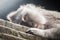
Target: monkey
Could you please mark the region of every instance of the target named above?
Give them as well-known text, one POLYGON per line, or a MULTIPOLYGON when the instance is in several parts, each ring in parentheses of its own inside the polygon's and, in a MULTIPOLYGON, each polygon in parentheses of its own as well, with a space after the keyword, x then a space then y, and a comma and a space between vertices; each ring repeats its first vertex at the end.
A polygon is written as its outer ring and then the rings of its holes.
MULTIPOLYGON (((37 6, 33 4, 25 4, 27 5, 23 5, 19 7, 16 11, 12 12, 7 15, 7 19, 12 22, 16 23, 21 24, 22 21, 27 23, 33 27, 31 29, 30 27, 27 31, 28 33, 31 32, 35 35, 40 36, 47 38, 60 38, 59 34, 60 36, 59 32, 60 33, 59 29, 60 31, 60 27, 56 26, 59 24, 56 24, 56 18, 51 14, 56 12, 54 11, 47 10, 43 8, 42 8, 39 6, 37 6)), ((57 13, 58 13, 58 12, 57 11, 57 13)))
MULTIPOLYGON (((34 12, 34 8, 32 8, 30 4, 27 4, 26 6, 24 5, 24 6, 20 6, 20 8, 17 9, 17 11, 12 12, 7 15, 7 19, 10 20, 11 22, 18 23, 18 24, 21 23, 23 21, 26 22, 31 25, 34 24, 34 22, 37 23, 39 20, 41 20, 41 22, 39 22, 38 24, 42 23, 41 24, 45 24, 46 21, 44 21, 45 19, 42 15, 42 14, 40 15, 38 11, 38 15, 36 15, 37 12, 34 12), (26 20, 24 20, 25 15, 28 15, 27 17, 29 17, 27 20, 30 20, 30 21, 26 21, 26 20), (37 21, 37 19, 40 19, 37 21), (37 17, 35 18, 35 16, 37 17), (41 16, 43 17, 41 18, 41 16), (34 21, 34 22, 31 21, 34 21), (29 19, 29 18, 31 18, 29 19), (28 5, 29 5, 29 6, 28 5), (33 13, 32 13, 33 12, 33 13), (40 17, 39 16, 40 16, 40 17), (43 20, 43 21, 42 20, 43 20), (36 21, 36 22, 35 21, 36 21)), ((43 26, 43 25, 40 25, 40 26, 43 26)), ((36 11, 36 10, 35 10, 36 11)))

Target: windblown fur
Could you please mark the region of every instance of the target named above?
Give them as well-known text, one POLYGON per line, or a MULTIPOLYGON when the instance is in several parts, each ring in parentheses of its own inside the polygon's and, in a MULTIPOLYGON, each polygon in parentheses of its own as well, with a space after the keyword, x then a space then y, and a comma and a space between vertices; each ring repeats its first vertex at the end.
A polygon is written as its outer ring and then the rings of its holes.
POLYGON ((56 11, 52 11, 44 9, 33 4, 27 4, 25 5, 20 6, 20 8, 19 8, 15 11, 8 14, 7 17, 8 20, 15 23, 21 24, 22 21, 27 23, 33 27, 34 27, 36 28, 32 28, 27 31, 31 30, 29 31, 33 33, 33 34, 45 37, 46 37, 50 38, 48 37, 52 38, 56 38, 54 37, 58 30, 59 30, 57 26, 56 28, 55 20, 56 22, 56 18, 51 14, 55 12, 56 11), (40 29, 37 29, 38 28, 40 29), (45 30, 44 31, 44 29, 45 29, 45 30), (36 33, 35 34, 35 32, 36 32, 36 33))

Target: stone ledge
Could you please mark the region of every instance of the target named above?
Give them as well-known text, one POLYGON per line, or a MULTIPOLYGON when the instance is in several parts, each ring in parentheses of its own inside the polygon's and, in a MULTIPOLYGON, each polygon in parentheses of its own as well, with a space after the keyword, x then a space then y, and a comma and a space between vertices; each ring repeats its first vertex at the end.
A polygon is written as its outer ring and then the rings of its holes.
POLYGON ((2 19, 0 19, 0 38, 3 38, 5 40, 11 40, 9 39, 14 40, 12 39, 17 40, 44 40, 46 39, 41 37, 35 36, 24 32, 26 32, 26 31, 29 27, 24 26, 13 23, 6 21, 2 19), (11 35, 11 36, 10 37, 10 35, 11 35), (18 37, 18 38, 17 39, 17 37, 18 37))

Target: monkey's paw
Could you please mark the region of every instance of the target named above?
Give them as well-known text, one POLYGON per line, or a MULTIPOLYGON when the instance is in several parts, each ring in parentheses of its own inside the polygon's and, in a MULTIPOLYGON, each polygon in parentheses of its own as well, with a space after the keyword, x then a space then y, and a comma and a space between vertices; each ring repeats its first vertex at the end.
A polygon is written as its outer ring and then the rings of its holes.
POLYGON ((39 29, 35 28, 31 28, 27 30, 26 33, 33 34, 34 35, 38 35, 39 33, 39 29))

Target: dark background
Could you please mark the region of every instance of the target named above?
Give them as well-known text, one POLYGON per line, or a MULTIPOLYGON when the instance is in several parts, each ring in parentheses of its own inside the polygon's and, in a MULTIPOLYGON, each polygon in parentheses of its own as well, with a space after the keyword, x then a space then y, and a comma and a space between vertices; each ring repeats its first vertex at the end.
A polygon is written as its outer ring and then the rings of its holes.
POLYGON ((60 1, 58 0, 0 0, 0 18, 7 20, 6 19, 6 15, 10 12, 16 10, 19 6, 23 4, 32 3, 38 5, 40 5, 44 7, 49 10, 53 10, 60 11, 60 3, 59 5, 60 1))

